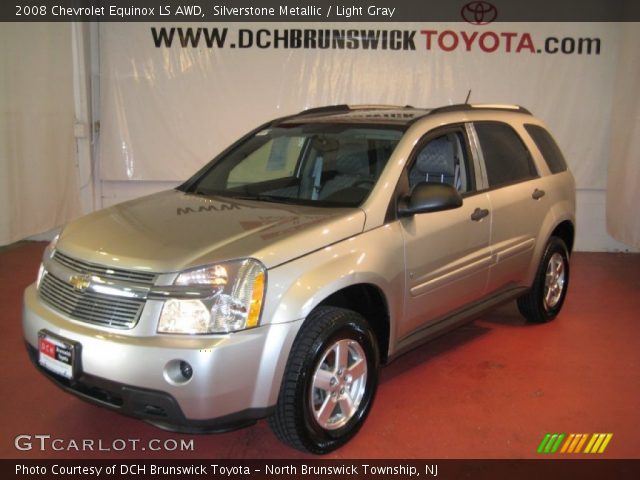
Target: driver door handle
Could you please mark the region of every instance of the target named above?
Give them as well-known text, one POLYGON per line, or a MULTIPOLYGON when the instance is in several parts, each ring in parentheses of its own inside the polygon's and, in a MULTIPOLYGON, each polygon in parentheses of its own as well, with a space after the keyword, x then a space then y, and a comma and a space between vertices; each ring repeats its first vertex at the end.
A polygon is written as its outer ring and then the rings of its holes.
POLYGON ((488 209, 484 209, 476 208, 472 214, 471 215, 471 220, 474 221, 479 221, 490 214, 488 209))

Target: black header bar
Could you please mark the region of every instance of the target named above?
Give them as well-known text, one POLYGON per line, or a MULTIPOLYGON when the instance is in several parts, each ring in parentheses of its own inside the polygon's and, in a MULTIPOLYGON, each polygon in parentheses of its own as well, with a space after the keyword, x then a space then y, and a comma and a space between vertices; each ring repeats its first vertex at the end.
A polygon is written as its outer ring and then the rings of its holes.
POLYGON ((636 0, 357 0, 116 0, 14 0, 0 2, 0 21, 7 22, 37 21, 132 22, 354 22, 467 22, 480 26, 495 22, 619 22, 640 21, 640 3, 636 0))

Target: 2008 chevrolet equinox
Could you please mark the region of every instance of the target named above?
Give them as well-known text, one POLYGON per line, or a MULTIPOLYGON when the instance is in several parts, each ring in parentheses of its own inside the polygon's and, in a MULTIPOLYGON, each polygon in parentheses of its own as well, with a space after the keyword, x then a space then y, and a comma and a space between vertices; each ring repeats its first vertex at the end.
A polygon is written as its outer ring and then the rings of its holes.
POLYGON ((433 109, 389 106, 340 106, 316 108, 266 123, 233 144, 178 188, 120 204, 88 215, 66 226, 45 251, 37 281, 25 291, 23 325, 28 351, 37 368, 62 388, 92 402, 143 419, 162 428, 184 432, 220 431, 246 425, 266 416, 277 437, 296 448, 315 453, 330 453, 355 435, 372 407, 381 366, 409 349, 505 301, 516 299, 521 313, 531 322, 547 322, 560 312, 567 290, 575 221, 575 185, 560 150, 542 123, 520 106, 463 104, 433 109))

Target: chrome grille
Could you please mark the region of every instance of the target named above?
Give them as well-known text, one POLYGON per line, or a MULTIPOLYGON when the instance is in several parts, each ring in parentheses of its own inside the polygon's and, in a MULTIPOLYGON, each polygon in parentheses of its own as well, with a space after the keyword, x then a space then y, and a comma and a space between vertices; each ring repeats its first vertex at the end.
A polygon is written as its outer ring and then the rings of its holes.
POLYGON ((100 276, 101 278, 124 281, 147 285, 153 285, 157 275, 153 273, 127 270, 109 267, 86 262, 72 258, 56 250, 53 257, 59 263, 73 270, 83 274, 90 274, 100 276))
POLYGON ((47 304, 77 320, 108 327, 127 329, 135 327, 145 302, 143 299, 135 299, 77 290, 72 286, 60 280, 46 271, 41 281, 39 291, 41 297, 47 304))

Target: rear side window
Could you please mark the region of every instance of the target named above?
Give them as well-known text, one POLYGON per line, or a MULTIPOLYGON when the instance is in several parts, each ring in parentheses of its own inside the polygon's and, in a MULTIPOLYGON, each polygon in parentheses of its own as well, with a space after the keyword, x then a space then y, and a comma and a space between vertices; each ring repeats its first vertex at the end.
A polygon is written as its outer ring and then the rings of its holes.
POLYGON ((517 133, 508 124, 497 122, 483 122, 474 124, 482 150, 485 163, 490 187, 494 187, 518 182, 536 177, 537 173, 529 152, 517 133))
POLYGON ((545 160, 552 174, 563 172, 567 170, 567 165, 563 155, 559 147, 553 138, 546 129, 537 125, 529 124, 524 124, 525 128, 537 146, 545 160))

